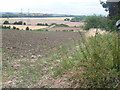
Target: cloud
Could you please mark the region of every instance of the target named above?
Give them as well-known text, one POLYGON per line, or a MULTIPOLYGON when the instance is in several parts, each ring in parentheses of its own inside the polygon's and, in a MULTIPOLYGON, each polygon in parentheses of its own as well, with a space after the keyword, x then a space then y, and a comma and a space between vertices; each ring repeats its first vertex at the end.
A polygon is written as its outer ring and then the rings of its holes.
POLYGON ((21 8, 23 8, 23 11, 26 12, 27 12, 28 8, 29 8, 31 12, 35 12, 50 13, 58 13, 73 14, 91 14, 95 13, 97 14, 99 13, 106 14, 106 13, 102 7, 99 3, 99 0, 2 0, 1 2, 2 4, 0 6, 0 11, 15 12, 20 12, 21 8))

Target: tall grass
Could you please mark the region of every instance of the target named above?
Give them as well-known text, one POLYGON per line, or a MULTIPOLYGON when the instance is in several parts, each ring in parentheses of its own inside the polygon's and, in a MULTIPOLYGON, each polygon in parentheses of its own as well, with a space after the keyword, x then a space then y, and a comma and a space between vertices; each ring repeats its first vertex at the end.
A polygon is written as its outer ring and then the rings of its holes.
MULTIPOLYGON (((54 69, 56 77, 58 74, 58 77, 61 73, 64 74, 67 72, 68 72, 73 69, 77 70, 77 68, 83 68, 84 70, 85 71, 81 73, 81 71, 77 71, 76 70, 77 74, 73 76, 74 79, 74 84, 76 79, 78 84, 79 82, 79 87, 96 88, 120 88, 120 69, 119 71, 120 65, 120 61, 119 56, 120 58, 119 49, 119 45, 118 38, 117 34, 113 33, 106 33, 108 34, 101 35, 97 35, 94 37, 87 38, 86 41, 82 36, 82 41, 83 42, 79 41, 79 48, 76 49, 73 54, 65 54, 64 57, 59 64, 59 67, 57 67, 54 69), (80 81, 80 78, 82 78, 82 81, 80 81)), ((80 34, 81 36, 81 33, 80 34)))
POLYGON ((117 35, 115 34, 107 34, 103 35, 97 35, 96 37, 92 37, 88 39, 87 40, 85 44, 85 47, 88 47, 86 48, 80 48, 83 49, 84 53, 82 52, 81 52, 83 55, 83 60, 85 64, 86 70, 84 74, 85 78, 84 76, 85 82, 84 80, 85 84, 83 85, 88 85, 90 87, 101 87, 112 88, 116 88, 120 87, 120 80, 119 76, 120 72, 119 70, 120 66, 120 61, 118 57, 120 57, 119 52, 119 48, 117 48, 119 44, 117 37, 117 35), (86 55, 86 58, 84 58, 85 57, 86 55))

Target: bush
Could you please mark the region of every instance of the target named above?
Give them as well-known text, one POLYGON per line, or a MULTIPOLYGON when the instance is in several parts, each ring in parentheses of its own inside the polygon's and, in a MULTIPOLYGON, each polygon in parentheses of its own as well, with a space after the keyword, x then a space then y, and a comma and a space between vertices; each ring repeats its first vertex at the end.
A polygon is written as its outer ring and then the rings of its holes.
POLYGON ((94 28, 106 28, 107 19, 106 18, 102 16, 98 16, 94 15, 95 16, 88 16, 86 17, 84 29, 89 30, 87 29, 94 28))
POLYGON ((70 19, 69 18, 65 18, 64 21, 70 21, 70 19))
POLYGON ((81 22, 85 20, 86 16, 78 16, 80 17, 75 17, 70 20, 72 22, 81 22))
POLYGON ((13 29, 16 29, 15 25, 14 27, 13 25, 13 29))
POLYGON ((12 24, 17 25, 26 25, 25 21, 24 24, 22 21, 18 21, 17 23, 17 21, 12 24))
POLYGON ((4 21, 3 24, 10 24, 9 21, 4 21))
POLYGON ((26 27, 26 30, 30 30, 29 27, 26 27))
POLYGON ((83 29, 88 30, 91 28, 99 28, 104 29, 108 31, 115 31, 117 29, 115 25, 116 22, 118 18, 112 18, 110 19, 106 17, 100 16, 102 15, 98 16, 95 15, 91 16, 87 16, 85 20, 85 26, 84 24, 83 29))
POLYGON ((48 26, 48 24, 47 23, 43 24, 41 23, 36 24, 39 26, 39 25, 42 26, 48 26))
POLYGON ((85 69, 86 67, 86 71, 84 74, 83 72, 84 82, 83 86, 85 87, 87 85, 91 88, 119 88, 120 76, 119 78, 120 70, 120 61, 118 57, 119 57, 119 48, 117 48, 119 45, 118 38, 116 34, 106 34, 104 35, 97 35, 99 36, 89 38, 85 43, 84 41, 84 47, 80 49, 82 54, 83 58, 81 58, 81 59, 83 63, 80 65, 84 65, 85 69))
MULTIPOLYGON (((77 84, 77 87, 88 88, 120 88, 119 84, 120 82, 120 76, 119 78, 120 72, 120 63, 119 56, 120 56, 118 47, 119 45, 118 38, 116 34, 114 33, 109 33, 111 34, 99 35, 95 36, 97 37, 93 37, 87 38, 85 41, 84 37, 81 36, 82 41, 78 41, 81 42, 76 45, 78 46, 79 44, 79 47, 75 50, 73 54, 69 54, 69 50, 67 50, 64 48, 62 48, 62 50, 60 53, 59 52, 57 57, 59 57, 59 54, 60 54, 62 58, 60 61, 58 66, 54 68, 53 67, 54 75, 54 76, 58 77, 59 76, 70 72, 73 70, 76 72, 72 74, 70 80, 71 81, 73 82, 73 85, 77 84), (82 71, 80 70, 81 68, 82 70, 82 71)), ((70 50, 71 52, 71 49, 70 50)))
POLYGON ((9 26, 2 26, 2 29, 11 29, 11 27, 9 26))

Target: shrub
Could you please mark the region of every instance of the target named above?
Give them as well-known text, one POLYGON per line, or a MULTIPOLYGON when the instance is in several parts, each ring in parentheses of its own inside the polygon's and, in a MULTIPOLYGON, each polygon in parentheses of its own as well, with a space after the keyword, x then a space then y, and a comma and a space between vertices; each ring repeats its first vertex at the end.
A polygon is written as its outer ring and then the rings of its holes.
POLYGON ((70 19, 69 18, 65 18, 64 21, 70 21, 70 19))
POLYGON ((26 25, 26 23, 21 22, 23 21, 18 21, 17 23, 17 21, 12 24, 17 25, 26 25))
POLYGON ((116 29, 115 24, 118 18, 112 18, 110 19, 106 17, 100 16, 102 15, 98 16, 94 15, 92 16, 87 16, 85 20, 85 26, 84 24, 83 29, 88 30, 91 28, 99 28, 104 29, 108 31, 115 31, 116 29))
POLYGON ((78 16, 80 17, 75 17, 70 20, 72 22, 81 22, 85 20, 86 16, 78 16))
POLYGON ((36 24, 39 26, 39 25, 42 26, 48 26, 48 24, 47 23, 43 24, 41 23, 36 24))
POLYGON ((26 30, 30 30, 29 27, 26 27, 26 30))
POLYGON ((25 21, 23 24, 24 25, 26 25, 25 21))
POLYGON ((14 27, 13 25, 13 29, 16 29, 15 25, 14 27))
POLYGON ((10 24, 9 21, 4 21, 3 24, 10 24))
POLYGON ((85 20, 85 24, 84 29, 89 30, 87 29, 94 28, 106 28, 107 19, 106 18, 102 16, 98 16, 94 15, 95 16, 87 16, 85 20))
POLYGON ((92 37, 85 39, 83 37, 80 32, 81 38, 83 40, 79 41, 78 42, 77 47, 79 44, 79 47, 75 50, 73 54, 69 54, 68 52, 70 52, 64 48, 63 48, 61 52, 60 53, 59 52, 57 57, 59 57, 59 54, 60 54, 62 58, 60 61, 58 66, 54 68, 53 67, 54 75, 54 76, 64 75, 63 74, 71 72, 71 70, 77 70, 73 74, 71 78, 71 80, 75 86, 75 82, 77 85, 77 87, 88 88, 120 88, 119 84, 120 82, 120 76, 119 78, 120 72, 120 62, 119 58, 120 56, 119 52, 119 48, 117 48, 119 45, 118 38, 116 34, 115 33, 111 33, 102 35, 97 35, 96 37, 92 37), (78 69, 82 68, 82 71, 78 69))
POLYGON ((86 41, 82 43, 84 43, 84 47, 80 48, 80 51, 82 56, 80 62, 81 64, 79 66, 81 65, 82 66, 85 68, 85 72, 83 74, 83 86, 81 87, 98 88, 119 88, 120 76, 119 78, 120 70, 120 63, 119 56, 120 58, 119 52, 119 48, 117 48, 119 45, 118 38, 116 34, 106 34, 104 35, 98 35, 95 37, 91 37, 86 41))

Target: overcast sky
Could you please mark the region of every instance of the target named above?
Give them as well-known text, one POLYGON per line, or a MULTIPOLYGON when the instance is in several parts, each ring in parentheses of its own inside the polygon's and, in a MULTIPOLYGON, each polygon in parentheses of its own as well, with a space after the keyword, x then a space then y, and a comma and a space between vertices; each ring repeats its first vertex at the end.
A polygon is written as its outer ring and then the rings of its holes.
POLYGON ((106 15, 109 13, 105 12, 105 10, 100 4, 99 0, 2 0, 1 3, 0 8, 0 12, 21 12, 21 7, 23 11, 23 12, 27 12, 28 10, 29 9, 31 13, 33 12, 40 13, 44 13, 59 14, 65 14, 80 15, 91 15, 95 14, 100 15, 98 14, 106 15))

